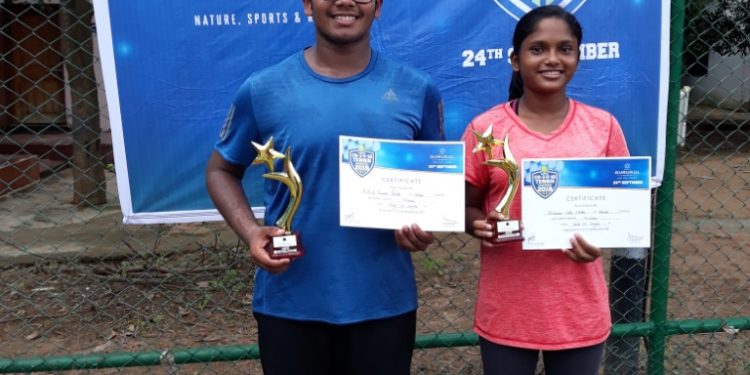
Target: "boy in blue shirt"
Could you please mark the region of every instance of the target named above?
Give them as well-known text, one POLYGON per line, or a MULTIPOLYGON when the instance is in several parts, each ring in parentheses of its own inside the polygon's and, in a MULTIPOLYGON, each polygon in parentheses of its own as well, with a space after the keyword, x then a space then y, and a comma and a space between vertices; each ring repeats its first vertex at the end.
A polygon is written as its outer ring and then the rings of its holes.
MULTIPOLYGON (((444 140, 441 97, 432 80, 423 72, 386 58, 370 47, 370 26, 381 14, 382 0, 303 0, 306 15, 312 16, 316 30, 315 44, 275 65, 252 74, 239 89, 206 171, 207 188, 216 206, 232 229, 248 244, 251 258, 259 267, 256 277, 253 312, 258 324, 262 367, 267 374, 409 374, 415 336, 417 297, 410 251, 423 251, 433 240, 433 235, 413 224, 396 231, 340 227, 339 221, 338 135, 407 140, 444 140), (306 255, 295 260, 270 258, 264 247, 272 236, 285 233, 281 228, 259 225, 252 213, 240 182, 246 168, 257 155, 250 143, 264 144, 272 136, 276 150, 291 148, 296 170, 305 182, 305 195, 294 217, 293 228, 301 233, 306 255)), ((265 223, 274 223, 288 203, 286 188, 277 182, 266 181, 264 193, 265 223)))

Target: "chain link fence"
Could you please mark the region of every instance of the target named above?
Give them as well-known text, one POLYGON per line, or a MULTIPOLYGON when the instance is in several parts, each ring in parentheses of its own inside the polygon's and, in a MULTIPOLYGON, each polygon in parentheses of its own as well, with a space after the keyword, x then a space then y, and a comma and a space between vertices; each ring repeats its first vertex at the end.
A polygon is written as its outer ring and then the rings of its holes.
MULTIPOLYGON (((670 269, 668 320, 699 320, 715 318, 745 317, 735 322, 747 327, 750 312, 750 225, 750 55, 750 2, 720 0, 716 1, 686 1, 684 47, 681 55, 683 64, 681 81, 685 111, 678 124, 670 269)), ((696 333, 687 330, 686 334, 671 336, 666 345, 665 368, 669 373, 750 374, 750 337, 728 321, 720 322, 716 331, 700 333, 709 322, 703 321, 690 326, 696 333)))
MULTIPOLYGON (((91 5, 85 1, 0 1, 0 127, 3 133, 0 145, 0 337, 0 372, 133 373, 260 373, 255 323, 250 314, 254 267, 246 257, 246 247, 221 223, 127 226, 121 222, 108 129, 93 40, 91 5)), ((748 36, 749 2, 687 1, 684 44, 682 37, 682 2, 673 5, 673 37, 685 74, 672 78, 666 182, 655 194, 655 248, 608 253, 605 258, 615 323, 603 367, 603 373, 750 374, 750 340, 744 330, 750 327, 750 209, 750 139, 750 58, 733 35, 748 36), (683 111, 677 112, 679 81, 683 86, 683 111)), ((471 326, 479 262, 477 243, 464 234, 444 234, 427 252, 413 255, 420 295, 417 347, 412 368, 414 374, 481 374, 481 362, 471 326)))

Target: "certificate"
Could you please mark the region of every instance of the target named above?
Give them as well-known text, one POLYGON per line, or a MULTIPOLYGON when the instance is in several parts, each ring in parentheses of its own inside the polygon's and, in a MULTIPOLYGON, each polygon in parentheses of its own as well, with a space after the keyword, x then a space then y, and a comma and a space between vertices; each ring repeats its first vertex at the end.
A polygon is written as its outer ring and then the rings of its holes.
POLYGON ((649 182, 651 174, 650 157, 630 157, 626 158, 552 159, 523 159, 522 164, 522 220, 524 227, 523 249, 528 250, 570 248, 570 239, 574 233, 579 233, 590 243, 601 248, 649 247, 651 243, 651 198, 649 182))
POLYGON ((435 142, 405 141, 339 136, 340 226, 388 229, 399 229, 406 225, 417 224, 423 229, 429 231, 464 232, 464 187, 464 146, 462 142, 435 142))

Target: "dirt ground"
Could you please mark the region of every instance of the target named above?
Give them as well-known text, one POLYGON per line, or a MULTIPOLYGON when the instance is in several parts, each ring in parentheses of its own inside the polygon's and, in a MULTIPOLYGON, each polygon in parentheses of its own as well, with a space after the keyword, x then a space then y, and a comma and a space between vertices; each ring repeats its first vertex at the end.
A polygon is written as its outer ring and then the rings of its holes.
MULTIPOLYGON (((255 343, 256 326, 250 314, 253 268, 244 255, 245 251, 220 224, 189 224, 132 229, 112 220, 111 230, 124 232, 117 247, 121 250, 107 259, 84 257, 49 261, 44 259, 30 265, 3 265, 0 274, 0 358, 148 351, 187 347, 193 348, 255 343)), ((671 244, 669 315, 671 319, 693 319, 750 316, 750 209, 750 155, 735 152, 704 157, 684 154, 678 155, 671 244)), ((443 235, 435 246, 414 257, 420 293, 417 334, 470 332, 479 262, 476 244, 465 235, 443 235)), ((675 373, 750 374, 747 352, 750 348, 747 332, 684 335, 672 337, 667 353, 667 369, 675 373)), ((481 366, 476 346, 417 350, 412 371, 416 374, 480 374, 481 366)), ((51 209, 50 193, 62 198, 68 194, 65 172, 43 183, 47 187, 0 198, 2 213, 3 235, 8 235, 8 216, 20 217, 23 204, 51 209)), ((260 373, 258 360, 215 363, 97 370, 92 373, 196 373, 260 373)), ((39 238, 44 238, 45 226, 39 225, 39 238)), ((68 210, 68 215, 76 216, 76 210, 68 210)))
MULTIPOLYGON (((217 252, 205 246, 189 251, 181 251, 163 255, 84 263, 52 262, 28 267, 20 266, 5 268, 0 275, 2 305, 0 357, 58 356, 63 354, 129 352, 244 344, 253 344, 256 339, 256 325, 250 314, 253 267, 244 256, 244 248, 224 248, 217 252)), ((430 256, 420 255, 415 259, 420 287, 419 333, 450 332, 464 332, 470 329, 477 261, 469 246, 463 246, 465 238, 452 236, 443 240, 430 256)), ((415 355, 415 373, 433 374, 476 373, 464 371, 478 368, 478 354, 475 348, 428 349, 415 355)), ((257 361, 180 366, 180 373, 202 373, 207 370, 234 373, 260 373, 257 361)), ((95 373, 142 373, 143 367, 123 370, 100 370, 95 373)))
MULTIPOLYGON (((4 358, 21 358, 126 352, 162 351, 170 349, 252 344, 256 343, 256 326, 250 312, 254 267, 246 258, 245 249, 222 223, 138 226, 123 226, 116 204, 100 209, 76 209, 67 202, 71 194, 71 169, 66 169, 41 181, 37 188, 0 197, 0 234, 5 242, 0 251, 17 254, 27 264, 11 264, 7 259, 0 269, 0 364, 4 358), (37 250, 37 261, 28 262, 29 254, 37 250)), ((470 331, 478 261, 475 244, 467 245, 469 238, 464 235, 445 235, 427 253, 415 255, 415 266, 420 287, 419 334, 470 331)), ((478 350, 470 347, 422 350, 415 355, 414 372, 426 374, 449 373, 478 373, 478 350)), ((177 373, 261 373, 257 360, 181 365, 177 373)), ((139 367, 90 371, 96 373, 144 373, 170 371, 167 365, 159 367, 139 367)), ((113 175, 109 175, 108 192, 116 191, 113 175)), ((88 373, 83 370, 65 373, 88 373)))

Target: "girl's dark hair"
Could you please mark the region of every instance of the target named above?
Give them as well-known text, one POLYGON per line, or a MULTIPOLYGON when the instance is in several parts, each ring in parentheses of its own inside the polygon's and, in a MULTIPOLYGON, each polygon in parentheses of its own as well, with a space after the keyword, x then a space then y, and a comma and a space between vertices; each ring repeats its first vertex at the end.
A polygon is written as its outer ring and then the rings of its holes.
MULTIPOLYGON (((513 36, 513 48, 517 56, 520 50, 522 42, 531 34, 535 31, 540 21, 547 18, 558 18, 566 22, 573 36, 576 37, 579 47, 582 40, 582 28, 579 22, 573 15, 557 5, 549 5, 535 8, 521 17, 516 25, 513 36)), ((519 73, 514 71, 512 75, 509 87, 509 100, 519 99, 523 93, 523 82, 519 73)))

